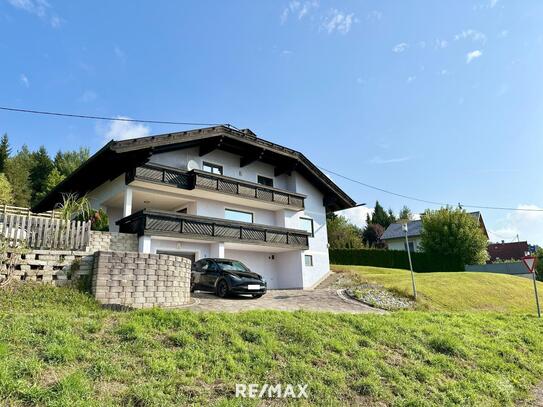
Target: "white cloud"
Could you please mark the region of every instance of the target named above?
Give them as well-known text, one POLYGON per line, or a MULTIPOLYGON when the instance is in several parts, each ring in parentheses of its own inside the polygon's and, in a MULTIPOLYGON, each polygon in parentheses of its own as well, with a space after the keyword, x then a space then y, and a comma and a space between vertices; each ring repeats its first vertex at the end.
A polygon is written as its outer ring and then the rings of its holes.
POLYGON ((409 84, 415 81, 416 80, 416 76, 409 76, 406 81, 407 84, 409 84))
POLYGON ((454 37, 456 41, 465 39, 470 40, 474 42, 486 43, 487 38, 485 34, 476 30, 472 29, 467 29, 469 30, 464 30, 460 33, 455 35, 455 37, 454 37))
POLYGON ((378 21, 382 19, 382 12, 375 10, 373 10, 367 14, 366 19, 372 21, 378 21))
POLYGON ((97 95, 94 91, 90 90, 87 90, 83 92, 83 93, 78 99, 78 101, 85 103, 89 103, 92 102, 97 99, 98 96, 97 95))
POLYGON ((506 29, 502 30, 498 35, 498 38, 504 38, 508 37, 509 33, 510 32, 506 29))
POLYGON ((435 48, 438 49, 443 49, 448 47, 448 41, 443 39, 436 39, 435 42, 435 48))
POLYGON ((357 207, 348 209, 336 212, 337 215, 345 217, 349 222, 361 228, 366 227, 366 218, 369 213, 370 218, 374 212, 374 208, 371 208, 364 206, 357 207))
POLYGON ((61 18, 54 14, 50 13, 51 5, 45 0, 6 0, 10 5, 21 10, 23 10, 38 17, 44 21, 48 22, 53 28, 58 28, 61 24, 61 18))
POLYGON ((357 21, 354 17, 354 13, 348 14, 341 12, 336 9, 331 9, 329 15, 330 16, 325 17, 323 22, 322 27, 325 30, 330 34, 336 31, 342 34, 347 34, 350 30, 354 21, 355 22, 357 21))
POLYGON ((27 88, 29 88, 30 84, 28 77, 24 74, 24 73, 20 75, 20 80, 23 85, 27 88))
POLYGON ((401 42, 403 43, 396 44, 392 49, 393 52, 398 53, 404 52, 408 47, 408 45, 409 44, 401 42))
POLYGON ((408 161, 412 159, 414 157, 408 156, 399 157, 393 158, 383 158, 380 156, 374 156, 369 162, 373 164, 385 164, 398 163, 408 161))
POLYGON ((507 241, 516 240, 517 233, 520 240, 526 240, 532 244, 537 244, 543 246, 543 212, 534 210, 543 210, 543 208, 533 204, 521 204, 516 207, 519 209, 529 209, 533 211, 518 211, 510 212, 503 218, 497 221, 495 230, 489 230, 490 241, 499 241, 503 240, 507 241))
POLYGON ((478 58, 482 56, 482 51, 478 50, 475 50, 468 53, 467 52, 466 59, 466 63, 468 64, 472 62, 473 60, 478 58))
POLYGON ((290 15, 296 16, 300 20, 304 18, 307 15, 314 9, 318 8, 319 4, 317 0, 307 1, 291 0, 287 6, 283 10, 280 17, 282 24, 286 23, 290 15))
MULTIPOLYGON (((150 128, 140 123, 131 122, 123 121, 112 121, 103 132, 105 139, 109 141, 110 139, 118 140, 122 140, 134 138, 145 137, 150 135, 150 128)), ((117 116, 117 118, 122 119, 130 119, 127 117, 121 116, 117 116)))
POLYGON ((440 71, 440 75, 444 76, 449 75, 449 71, 447 69, 443 69, 440 71))
POLYGON ((499 0, 490 0, 489 5, 490 8, 494 8, 497 4, 499 0))

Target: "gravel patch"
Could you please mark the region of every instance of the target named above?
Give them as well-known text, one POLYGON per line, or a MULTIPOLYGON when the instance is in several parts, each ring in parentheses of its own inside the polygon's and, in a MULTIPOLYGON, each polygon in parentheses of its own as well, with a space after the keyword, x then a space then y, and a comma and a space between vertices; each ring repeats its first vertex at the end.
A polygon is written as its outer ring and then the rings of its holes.
POLYGON ((414 307, 414 302, 408 298, 397 295, 387 290, 381 286, 373 284, 365 284, 353 288, 347 289, 346 292, 350 297, 373 307, 391 311, 395 310, 408 309, 414 307))

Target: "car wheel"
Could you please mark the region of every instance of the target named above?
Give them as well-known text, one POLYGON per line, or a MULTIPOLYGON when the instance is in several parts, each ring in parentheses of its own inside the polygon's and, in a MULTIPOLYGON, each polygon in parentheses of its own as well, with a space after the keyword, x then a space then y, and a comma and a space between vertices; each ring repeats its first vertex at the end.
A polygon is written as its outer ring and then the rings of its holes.
POLYGON ((254 299, 258 299, 258 298, 262 297, 263 294, 252 294, 252 298, 254 299))
POLYGON ((225 298, 228 294, 228 286, 225 280, 220 280, 217 285, 216 288, 216 293, 218 297, 225 298))

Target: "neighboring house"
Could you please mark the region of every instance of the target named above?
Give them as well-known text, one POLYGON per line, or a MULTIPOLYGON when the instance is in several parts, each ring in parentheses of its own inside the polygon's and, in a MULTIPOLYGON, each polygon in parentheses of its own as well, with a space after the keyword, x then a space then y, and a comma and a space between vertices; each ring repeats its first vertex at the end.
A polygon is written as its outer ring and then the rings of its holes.
POLYGON ((512 259, 517 260, 521 260, 525 256, 527 252, 530 252, 530 247, 526 241, 506 243, 503 241, 500 243, 492 243, 488 245, 489 263, 494 262, 498 260, 508 260, 512 259))
POLYGON ((62 201, 62 194, 69 192, 87 196, 94 208, 103 208, 109 216, 110 230, 139 234, 139 252, 174 254, 196 260, 206 257, 235 258, 265 277, 270 288, 310 288, 329 273, 328 242, 326 224, 326 213, 353 207, 355 202, 301 153, 261 139, 249 130, 240 131, 223 126, 195 130, 108 143, 44 198, 33 209, 39 212, 49 210, 62 201))
MULTIPOLYGON (((393 223, 386 229, 381 238, 385 243, 386 241, 389 250, 406 250, 405 232, 403 231, 401 223, 393 223)), ((408 242, 410 250, 414 252, 418 252, 421 251, 422 220, 414 220, 408 222, 408 242)), ((487 238, 488 240, 488 234, 482 216, 480 212, 471 212, 470 215, 476 218, 479 223, 479 226, 487 238)))

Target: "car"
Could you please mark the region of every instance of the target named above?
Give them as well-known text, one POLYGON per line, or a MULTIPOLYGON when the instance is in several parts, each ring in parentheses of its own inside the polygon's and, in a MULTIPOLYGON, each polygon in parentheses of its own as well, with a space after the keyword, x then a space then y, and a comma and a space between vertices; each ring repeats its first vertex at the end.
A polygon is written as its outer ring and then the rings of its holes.
POLYGON ((246 294, 250 295, 254 298, 259 298, 267 292, 267 284, 261 275, 253 272, 241 262, 237 260, 218 258, 204 258, 193 263, 191 270, 191 293, 195 290, 210 291, 214 292, 219 297, 224 298, 231 294, 246 294))

